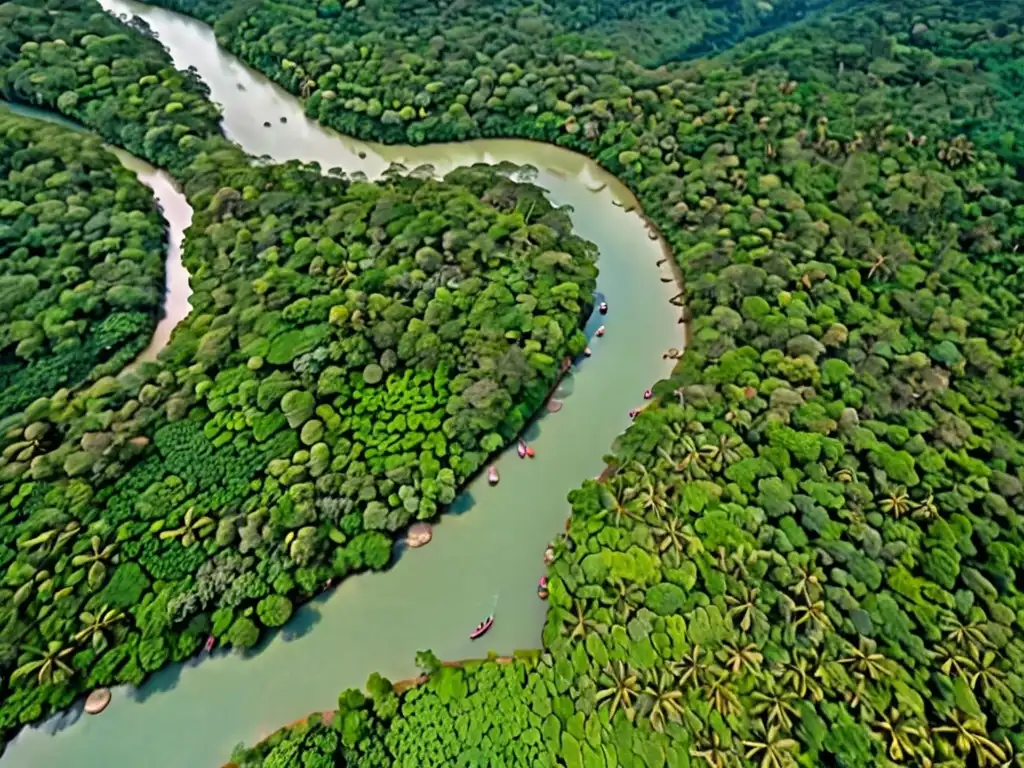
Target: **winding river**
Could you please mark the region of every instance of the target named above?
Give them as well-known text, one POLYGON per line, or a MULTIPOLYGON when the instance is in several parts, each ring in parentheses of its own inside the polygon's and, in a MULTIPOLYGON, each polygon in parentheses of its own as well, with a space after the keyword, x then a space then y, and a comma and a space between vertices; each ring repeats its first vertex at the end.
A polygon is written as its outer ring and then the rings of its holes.
MULTIPOLYGON (((512 449, 500 457, 501 485, 490 489, 483 477, 464 490, 426 548, 405 553, 389 572, 356 576, 302 608, 286 627, 246 657, 228 652, 161 671, 140 688, 116 690, 110 707, 99 717, 79 716, 77 709, 23 732, 7 747, 0 768, 176 768, 220 765, 238 742, 250 743, 312 711, 332 708, 342 688, 363 685, 372 670, 396 679, 413 675, 415 651, 430 648, 442 658, 457 659, 538 646, 546 608, 535 592, 545 546, 562 527, 569 511, 566 493, 603 469, 603 455, 629 423, 628 410, 641 404, 644 388, 668 374, 672 364, 661 357, 669 347, 683 345, 678 311, 667 300, 677 291, 657 265, 663 245, 649 239, 642 217, 621 210, 636 203, 626 188, 587 159, 559 148, 522 141, 484 141, 420 147, 387 147, 354 141, 305 118, 300 102, 219 48, 210 28, 174 13, 125 0, 99 0, 110 13, 142 16, 169 50, 178 68, 194 66, 222 107, 224 132, 251 154, 281 161, 297 158, 374 177, 396 160, 410 167, 429 163, 440 173, 470 163, 509 161, 538 168, 536 180, 557 204, 572 205, 576 233, 600 245, 599 288, 611 307, 607 318, 591 317, 590 334, 604 321, 608 334, 591 340, 594 355, 577 366, 560 387, 563 410, 537 418, 525 435, 538 454, 534 460, 520 460, 512 449), (497 594, 497 624, 482 642, 470 643, 466 633, 490 611, 497 594)), ((187 309, 188 288, 171 282, 173 247, 168 266, 168 318, 180 318, 187 309)), ((182 221, 169 214, 173 243, 180 243, 182 221)))

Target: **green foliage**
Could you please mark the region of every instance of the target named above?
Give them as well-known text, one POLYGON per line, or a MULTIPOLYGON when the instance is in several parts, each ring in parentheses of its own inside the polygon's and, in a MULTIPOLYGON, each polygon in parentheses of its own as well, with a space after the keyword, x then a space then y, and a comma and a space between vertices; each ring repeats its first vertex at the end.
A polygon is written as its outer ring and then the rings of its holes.
MULTIPOLYGON (((561 2, 534 9, 485 2, 443 9, 428 1, 402 13, 395 2, 356 4, 304 14, 280 3, 255 7, 230 0, 161 0, 215 22, 221 42, 305 100, 307 112, 334 128, 369 139, 411 143, 512 135, 558 143, 585 152, 627 181, 670 244, 685 280, 691 342, 672 377, 653 386, 657 398, 620 440, 606 482, 587 482, 572 495, 573 518, 552 570, 544 653, 538 666, 490 664, 438 674, 402 696, 397 716, 385 709, 348 733, 387 728, 382 742, 396 765, 472 763, 531 765, 999 765, 1020 760, 1022 714, 1018 512, 1024 509, 1021 412, 1024 189, 1020 184, 1022 9, 1010 1, 865 2, 736 46, 720 57, 652 70, 635 65, 664 39, 641 31, 623 48, 611 20, 631 11, 638 31, 661 19, 662 3, 641 11, 628 3, 566 31, 561 2), (522 683, 502 690, 487 680, 518 667, 522 683), (502 728, 521 736, 522 754, 512 754, 502 728)), ((375 507, 365 524, 386 531, 388 514, 375 507)), ((380 738, 363 738, 352 757, 381 748, 380 738)), ((352 323, 353 313, 331 312, 331 323, 352 323)), ((551 363, 539 355, 527 361, 541 371, 551 363)), ((328 379, 339 394, 354 384, 328 379)))
POLYGON ((37 398, 119 369, 147 344, 162 305, 164 228, 150 192, 94 138, 0 110, 0 392, 0 418, 19 411, 37 398))

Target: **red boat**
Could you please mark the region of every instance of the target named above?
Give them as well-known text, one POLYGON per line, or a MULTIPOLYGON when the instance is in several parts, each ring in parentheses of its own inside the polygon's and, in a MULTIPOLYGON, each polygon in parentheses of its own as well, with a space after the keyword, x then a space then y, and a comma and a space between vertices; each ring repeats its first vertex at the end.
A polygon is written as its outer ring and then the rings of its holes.
POLYGON ((212 651, 216 642, 216 638, 212 635, 210 635, 207 640, 204 646, 204 651, 208 653, 212 651))
POLYGON ((477 639, 485 634, 493 625, 495 616, 491 615, 477 626, 470 634, 469 636, 471 640, 477 639))

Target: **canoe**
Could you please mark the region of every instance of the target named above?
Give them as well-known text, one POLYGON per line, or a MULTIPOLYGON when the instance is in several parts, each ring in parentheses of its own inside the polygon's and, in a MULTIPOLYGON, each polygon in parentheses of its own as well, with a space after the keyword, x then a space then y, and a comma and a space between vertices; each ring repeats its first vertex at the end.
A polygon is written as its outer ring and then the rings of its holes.
POLYGON ((491 465, 488 471, 488 481, 492 486, 497 485, 500 479, 496 466, 491 465))
POLYGON ((596 331, 596 336, 598 337, 602 337, 605 333, 605 326, 601 325, 596 331))
POLYGON ((212 651, 216 642, 216 638, 212 635, 210 635, 207 640, 204 646, 204 651, 208 653, 212 651))
POLYGON ((606 302, 601 302, 599 306, 599 310, 600 314, 605 315, 608 311, 608 306, 606 302))
POLYGON ((517 447, 517 451, 520 458, 525 458, 527 451, 527 447, 525 443, 521 440, 520 440, 517 447))
POLYGON ((483 635, 493 626, 494 620, 494 616, 492 615, 479 624, 470 634, 469 636, 471 640, 477 639, 483 635))

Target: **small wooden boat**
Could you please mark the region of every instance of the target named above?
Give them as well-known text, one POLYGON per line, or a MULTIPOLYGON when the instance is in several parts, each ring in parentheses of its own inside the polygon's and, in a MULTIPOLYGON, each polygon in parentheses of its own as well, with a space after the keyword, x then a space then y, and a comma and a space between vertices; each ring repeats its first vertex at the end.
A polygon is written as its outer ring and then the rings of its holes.
POLYGON ((596 335, 597 337, 601 337, 605 334, 605 330, 606 330, 604 325, 601 325, 596 331, 596 335))
POLYGON ((216 642, 216 638, 212 635, 210 635, 207 640, 204 646, 204 652, 208 653, 212 651, 216 642))
POLYGON ((489 483, 493 486, 497 485, 500 479, 498 472, 495 465, 490 465, 488 472, 488 479, 489 483))
POLYGON ((602 301, 599 305, 599 310, 600 314, 605 315, 608 311, 608 306, 607 302, 602 301))
POLYGON ((526 453, 527 457, 532 458, 535 456, 535 452, 533 448, 527 445, 526 449, 526 453))
POLYGON ((653 395, 652 390, 649 389, 645 391, 644 396, 644 400, 649 400, 651 399, 653 395))
POLYGON ((537 589, 538 597, 543 600, 546 600, 548 596, 547 579, 546 577, 542 577, 538 585, 537 589))
POLYGON ((544 554, 544 564, 549 565, 554 561, 554 550, 553 546, 548 546, 544 554))
POLYGON ((494 617, 493 614, 489 616, 472 631, 469 636, 471 640, 477 639, 485 634, 494 625, 494 617))
POLYGON ((584 354, 586 357, 590 357, 592 353, 592 351, 588 345, 584 350, 584 354))
POLYGON ((525 458, 527 453, 527 447, 525 443, 521 440, 518 441, 517 451, 520 458, 525 458))

